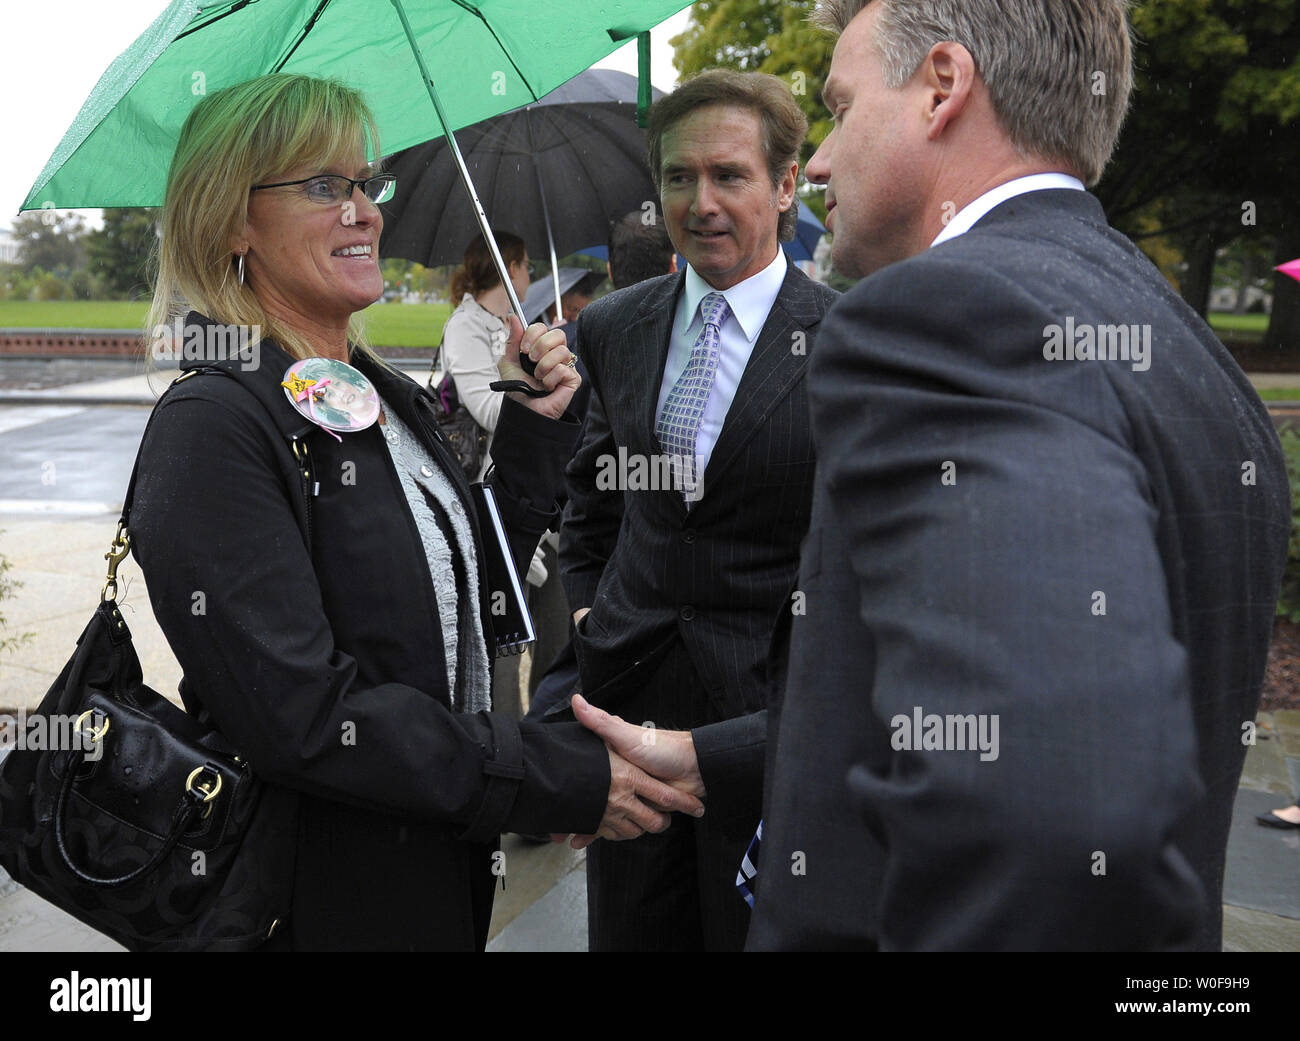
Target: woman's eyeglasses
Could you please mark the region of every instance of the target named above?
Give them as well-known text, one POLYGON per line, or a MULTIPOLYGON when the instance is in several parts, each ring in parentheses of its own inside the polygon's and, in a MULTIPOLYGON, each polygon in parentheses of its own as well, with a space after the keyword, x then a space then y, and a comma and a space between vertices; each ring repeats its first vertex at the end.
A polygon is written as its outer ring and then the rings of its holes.
POLYGON ((352 179, 341 175, 325 174, 299 180, 252 186, 251 191, 290 186, 303 185, 304 194, 312 201, 323 204, 339 204, 349 199, 354 189, 359 187, 366 198, 375 205, 389 201, 395 192, 397 178, 392 174, 380 174, 364 179, 352 179))

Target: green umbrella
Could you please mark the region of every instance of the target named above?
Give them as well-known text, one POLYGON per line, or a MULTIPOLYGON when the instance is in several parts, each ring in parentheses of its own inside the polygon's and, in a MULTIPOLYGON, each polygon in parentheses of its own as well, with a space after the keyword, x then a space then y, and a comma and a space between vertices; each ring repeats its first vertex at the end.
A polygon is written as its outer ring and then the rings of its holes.
MULTIPOLYGON (((360 90, 374 111, 382 144, 389 153, 424 142, 445 130, 457 153, 451 131, 535 101, 620 46, 688 5, 688 0, 278 0, 175 0, 104 74, 37 180, 21 209, 159 206, 180 127, 203 94, 274 71, 336 78, 360 90)), ((481 210, 464 166, 461 172, 477 209, 481 210)), ((479 218, 490 247, 497 254, 485 217, 479 218)))

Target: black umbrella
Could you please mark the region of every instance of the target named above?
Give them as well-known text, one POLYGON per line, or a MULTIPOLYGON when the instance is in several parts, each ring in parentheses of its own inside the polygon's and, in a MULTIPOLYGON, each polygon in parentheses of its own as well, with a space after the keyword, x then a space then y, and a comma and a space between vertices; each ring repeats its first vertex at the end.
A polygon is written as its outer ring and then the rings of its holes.
MULTIPOLYGON (((637 78, 614 70, 588 69, 532 104, 457 131, 456 138, 483 205, 494 227, 518 233, 534 256, 547 251, 554 273, 558 256, 607 239, 611 222, 649 202, 659 206, 648 166, 644 131, 636 125, 637 78)), ((410 259, 429 267, 460 262, 469 243, 482 232, 460 185, 450 149, 441 138, 394 154, 386 169, 397 175, 399 188, 394 200, 383 205, 384 223, 380 255, 410 259)))

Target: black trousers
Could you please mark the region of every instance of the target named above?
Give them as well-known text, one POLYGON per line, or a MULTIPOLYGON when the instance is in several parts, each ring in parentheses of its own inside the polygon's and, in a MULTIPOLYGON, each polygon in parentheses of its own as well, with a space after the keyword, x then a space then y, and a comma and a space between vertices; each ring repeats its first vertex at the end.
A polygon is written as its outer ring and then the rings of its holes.
POLYGON ((528 689, 530 704, 544 675, 549 671, 557 656, 565 647, 571 635, 571 618, 560 574, 557 550, 547 542, 543 542, 544 555, 543 562, 548 572, 548 577, 541 587, 527 586, 529 606, 538 638, 532 648, 532 661, 528 689))
MULTIPOLYGON (((738 951, 743 948, 751 912, 734 885, 740 863, 757 826, 758 817, 726 818, 709 812, 706 799, 706 813, 700 820, 676 813, 667 832, 622 842, 599 840, 587 849, 587 876, 589 951, 738 951)), ((683 645, 679 643, 670 651, 643 692, 610 710, 635 724, 654 723, 657 728, 679 730, 720 721, 683 645)))

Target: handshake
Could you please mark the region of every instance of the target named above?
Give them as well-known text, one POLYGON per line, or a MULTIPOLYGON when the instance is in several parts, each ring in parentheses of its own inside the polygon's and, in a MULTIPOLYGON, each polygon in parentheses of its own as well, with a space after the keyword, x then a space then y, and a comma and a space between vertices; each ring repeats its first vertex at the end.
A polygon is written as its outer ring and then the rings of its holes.
MULTIPOLYGON (((611 778, 605 814, 595 835, 573 836, 570 843, 573 849, 583 849, 599 838, 620 840, 636 838, 647 832, 661 832, 670 825, 669 813, 679 811, 698 817, 703 815, 705 790, 699 771, 693 740, 688 731, 659 731, 652 727, 636 726, 589 704, 581 695, 573 695, 572 708, 577 720, 604 740, 609 754, 611 778)), ((552 840, 560 843, 569 836, 553 833, 552 840)))

